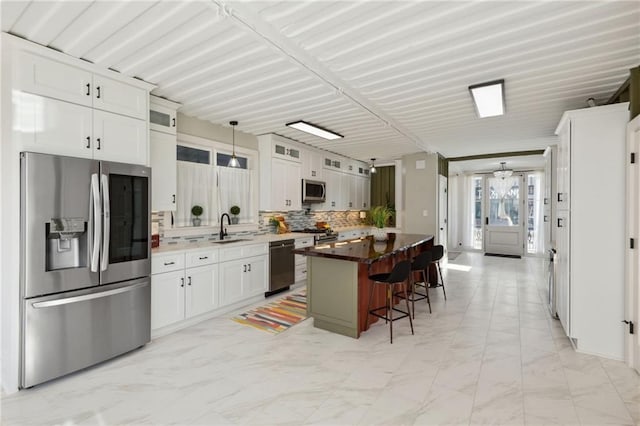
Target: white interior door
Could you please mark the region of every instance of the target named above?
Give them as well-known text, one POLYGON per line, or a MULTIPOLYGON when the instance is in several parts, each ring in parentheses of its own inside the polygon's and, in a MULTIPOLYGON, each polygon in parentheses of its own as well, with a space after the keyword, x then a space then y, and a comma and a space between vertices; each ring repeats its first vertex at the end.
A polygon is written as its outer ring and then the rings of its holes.
POLYGON ((627 177, 627 234, 629 238, 633 238, 635 248, 631 248, 631 240, 627 244, 626 268, 625 311, 625 321, 632 321, 635 329, 634 334, 630 334, 628 329, 625 335, 626 357, 627 363, 640 373, 640 339, 638 329, 640 325, 640 256, 639 252, 640 222, 640 124, 640 115, 629 123, 627 129, 627 150, 628 154, 627 177), (636 161, 632 164, 630 160, 632 152, 636 161))
POLYGON ((438 219, 439 227, 438 244, 444 245, 445 253, 447 252, 447 239, 448 231, 447 226, 448 204, 447 184, 448 180, 446 176, 439 175, 439 198, 438 219))
POLYGON ((519 173, 506 178, 498 178, 491 176, 485 178, 485 210, 484 243, 485 253, 522 256, 524 251, 524 228, 523 223, 525 219, 523 197, 523 176, 519 173))

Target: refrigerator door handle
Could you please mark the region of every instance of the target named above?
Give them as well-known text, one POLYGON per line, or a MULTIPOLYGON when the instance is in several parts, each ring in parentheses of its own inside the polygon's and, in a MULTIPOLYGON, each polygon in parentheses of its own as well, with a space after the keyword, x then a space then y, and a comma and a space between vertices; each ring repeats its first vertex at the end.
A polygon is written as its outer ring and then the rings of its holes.
POLYGON ((110 210, 109 187, 108 176, 102 173, 101 178, 101 188, 103 204, 104 229, 102 241, 102 248, 101 271, 105 271, 108 267, 110 238, 110 210))
POLYGON ((101 211, 99 199, 100 192, 99 185, 98 174, 92 174, 91 179, 91 185, 92 213, 90 217, 93 223, 93 229, 91 241, 91 251, 90 258, 91 262, 90 267, 91 272, 98 272, 100 241, 100 237, 102 232, 101 211))
POLYGON ((132 285, 111 290, 104 291, 83 295, 54 300, 38 302, 32 303, 32 307, 37 309, 63 305, 96 299, 110 296, 131 291, 149 284, 147 282, 143 282, 132 285))

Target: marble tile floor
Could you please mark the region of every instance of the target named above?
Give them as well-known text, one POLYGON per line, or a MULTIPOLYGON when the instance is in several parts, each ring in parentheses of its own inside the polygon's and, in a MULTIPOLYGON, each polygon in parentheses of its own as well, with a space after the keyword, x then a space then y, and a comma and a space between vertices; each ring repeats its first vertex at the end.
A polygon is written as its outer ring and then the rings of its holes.
POLYGON ((443 424, 566 425, 640 424, 640 377, 622 363, 575 353, 557 321, 551 319, 543 303, 545 279, 545 260, 536 258, 514 259, 488 258, 476 253, 463 253, 452 263, 471 266, 471 270, 446 269, 447 299, 445 303, 440 288, 431 292, 433 313, 429 316, 425 301, 416 302, 415 336, 410 335, 408 321, 394 323, 394 344, 388 344, 388 328, 380 321, 357 340, 315 329, 309 319, 276 336, 231 322, 229 314, 152 341, 145 348, 87 370, 2 398, 0 418, 2 425, 31 424, 92 425, 227 425, 430 425, 443 424))

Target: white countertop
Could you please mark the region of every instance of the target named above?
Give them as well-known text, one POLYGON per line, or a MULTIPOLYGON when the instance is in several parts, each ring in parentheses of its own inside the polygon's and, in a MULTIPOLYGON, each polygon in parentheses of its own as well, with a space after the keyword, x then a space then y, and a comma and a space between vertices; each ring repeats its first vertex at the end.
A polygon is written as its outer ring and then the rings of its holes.
MULTIPOLYGON (((234 237, 233 238, 227 237, 228 240, 238 239, 238 241, 234 242, 220 244, 212 241, 189 242, 174 244, 165 244, 152 249, 152 255, 157 254, 167 253, 175 251, 185 251, 200 250, 210 248, 216 248, 235 247, 244 245, 259 244, 288 239, 295 239, 313 237, 315 234, 307 233, 290 233, 276 234, 251 235, 234 237)), ((332 231, 336 233, 360 229, 368 229, 372 227, 364 226, 353 226, 332 228, 332 231)))
POLYGON ((217 248, 236 247, 244 245, 248 245, 266 243, 288 239, 295 239, 313 237, 314 234, 306 233, 286 233, 284 234, 275 234, 253 235, 241 236, 232 238, 228 237, 224 240, 232 240, 237 239, 238 241, 227 243, 217 243, 214 241, 188 242, 175 244, 165 244, 152 249, 152 255, 166 253, 176 251, 184 251, 199 250, 209 248, 217 248))

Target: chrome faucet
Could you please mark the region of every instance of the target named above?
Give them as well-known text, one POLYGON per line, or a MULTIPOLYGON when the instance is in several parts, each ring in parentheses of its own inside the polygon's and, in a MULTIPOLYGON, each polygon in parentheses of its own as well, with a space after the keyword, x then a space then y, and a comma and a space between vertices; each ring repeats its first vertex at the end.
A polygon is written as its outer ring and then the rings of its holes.
POLYGON ((224 213, 221 215, 220 222, 220 228, 219 239, 222 240, 223 240, 226 235, 227 237, 227 233, 223 225, 223 219, 226 215, 227 219, 228 225, 231 225, 229 213, 224 213))

